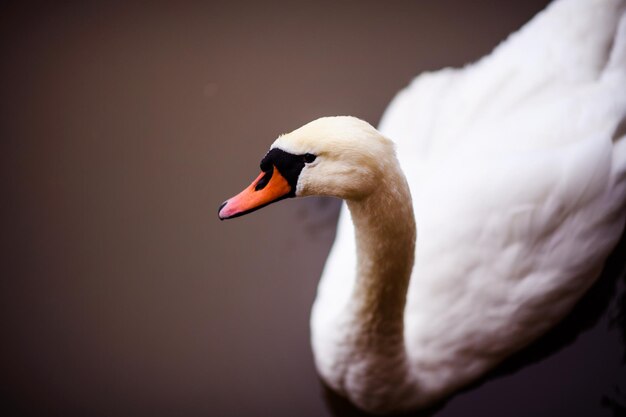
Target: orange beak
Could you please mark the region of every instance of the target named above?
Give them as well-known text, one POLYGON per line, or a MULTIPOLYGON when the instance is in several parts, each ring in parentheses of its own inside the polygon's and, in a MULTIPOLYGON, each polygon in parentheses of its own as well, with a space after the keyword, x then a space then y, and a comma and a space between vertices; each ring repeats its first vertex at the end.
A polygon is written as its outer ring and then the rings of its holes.
POLYGON ((271 170, 262 172, 247 188, 237 195, 224 202, 219 208, 218 213, 220 220, 228 219, 244 215, 261 208, 273 202, 292 196, 292 191, 291 187, 287 181, 280 173, 276 167, 272 166, 271 170))

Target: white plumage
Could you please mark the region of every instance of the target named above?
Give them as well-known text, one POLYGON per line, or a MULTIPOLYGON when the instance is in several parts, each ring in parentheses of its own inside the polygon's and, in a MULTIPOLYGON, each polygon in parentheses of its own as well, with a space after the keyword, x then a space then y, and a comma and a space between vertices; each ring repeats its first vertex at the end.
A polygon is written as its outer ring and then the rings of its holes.
POLYGON ((365 122, 349 117, 321 118, 277 139, 261 165, 263 172, 251 186, 219 207, 221 219, 239 216, 288 196, 329 195, 345 199, 335 242, 321 278, 311 320, 313 350, 319 372, 328 385, 361 408, 379 414, 429 406, 484 374, 512 353, 530 343, 563 318, 596 278, 625 226, 626 206, 626 0, 558 0, 480 61, 461 69, 447 69, 419 76, 392 101, 381 122, 380 133, 365 122))
POLYGON ((355 347, 345 340, 353 325, 346 308, 353 295, 357 260, 353 226, 345 206, 342 210, 336 240, 324 270, 312 316, 312 333, 316 362, 326 382, 365 410, 380 412, 398 411, 431 404, 486 372, 506 356, 531 342, 561 319, 593 282, 624 228, 626 184, 626 18, 624 1, 563 0, 555 2, 496 48, 492 54, 462 69, 448 69, 420 75, 392 101, 382 120, 379 131, 396 142, 398 158, 410 185, 417 225, 416 258, 408 290, 404 319, 404 345, 372 358, 362 353, 370 348, 366 343, 355 347), (396 370, 406 366, 408 374, 396 370), (367 361, 380 361, 376 367, 367 361))

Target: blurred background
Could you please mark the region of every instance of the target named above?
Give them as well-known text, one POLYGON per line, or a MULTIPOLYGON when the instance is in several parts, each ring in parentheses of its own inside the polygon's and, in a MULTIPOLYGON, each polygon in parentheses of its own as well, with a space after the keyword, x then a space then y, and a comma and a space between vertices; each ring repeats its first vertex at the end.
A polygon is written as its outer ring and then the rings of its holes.
MULTIPOLYGON (((299 2, 274 0, 262 2, 62 2, 5 4, 0 7, 0 169, 2 228, 0 235, 0 395, 5 416, 339 416, 360 414, 324 389, 314 369, 309 342, 309 314, 318 278, 333 239, 339 201, 328 199, 289 200, 234 221, 220 222, 216 216, 219 204, 249 184, 258 172, 258 163, 275 137, 322 115, 354 115, 376 124, 392 96, 421 71, 463 65, 489 52, 495 45, 545 6, 546 1, 334 1, 299 2)), ((563 325, 479 383, 427 414, 441 416, 612 416, 624 411, 623 321, 618 294, 626 253, 623 243, 603 279, 563 325)))

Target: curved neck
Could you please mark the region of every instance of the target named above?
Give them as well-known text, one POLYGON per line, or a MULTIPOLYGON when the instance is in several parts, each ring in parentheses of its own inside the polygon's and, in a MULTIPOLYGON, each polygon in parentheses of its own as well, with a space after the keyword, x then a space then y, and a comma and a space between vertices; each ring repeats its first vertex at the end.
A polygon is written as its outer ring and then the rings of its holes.
POLYGON ((404 177, 400 172, 391 172, 374 193, 362 200, 347 202, 354 223, 357 247, 357 275, 350 309, 355 315, 357 330, 375 346, 380 336, 382 345, 388 344, 391 331, 403 336, 403 317, 407 291, 414 260, 415 249, 416 229, 410 193, 404 177))
POLYGON ((404 339, 404 309, 415 253, 416 227, 409 187, 399 167, 394 166, 385 176, 375 192, 366 198, 347 202, 355 227, 358 263, 356 280, 347 310, 350 332, 348 340, 359 376, 361 386, 371 385, 380 394, 386 393, 377 398, 380 404, 369 404, 368 408, 399 403, 407 389, 414 394, 415 382, 406 355, 404 339), (402 382, 397 384, 388 384, 388 380, 402 382))

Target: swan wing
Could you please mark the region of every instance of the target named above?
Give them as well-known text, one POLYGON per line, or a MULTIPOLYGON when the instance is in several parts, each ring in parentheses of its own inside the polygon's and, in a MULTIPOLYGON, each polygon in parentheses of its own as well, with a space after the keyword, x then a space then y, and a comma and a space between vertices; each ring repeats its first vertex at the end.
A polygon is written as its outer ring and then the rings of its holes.
MULTIPOLYGON (((420 75, 393 99, 381 122, 380 131, 396 142, 398 157, 409 182, 414 203, 418 231, 416 261, 407 297, 405 320, 406 347, 424 402, 432 401, 475 378, 515 350, 532 341, 560 320, 593 282, 624 227, 626 192, 626 2, 622 0, 561 0, 555 2, 480 61, 460 69, 445 69, 420 75)), ((354 284, 356 257, 353 226, 344 204, 340 217, 336 238, 320 282, 313 319, 319 323, 334 321, 349 298, 354 284)))
POLYGON ((407 300, 405 327, 407 348, 425 389, 434 396, 442 395, 476 377, 504 357, 528 343, 558 322, 593 282, 624 228, 626 189, 626 18, 623 1, 607 1, 602 8, 592 1, 574 0, 556 2, 494 50, 493 54, 463 69, 450 69, 421 75, 392 101, 381 123, 381 132, 397 141, 398 156, 410 182, 418 227, 417 256, 407 300), (576 14, 587 12, 588 19, 577 19, 576 14))

